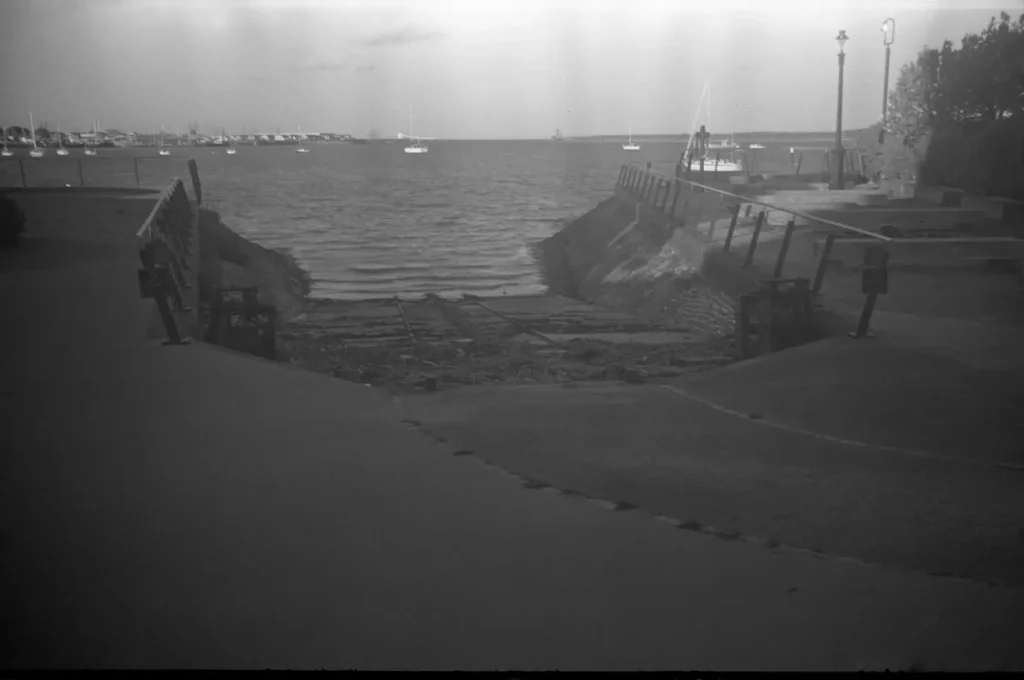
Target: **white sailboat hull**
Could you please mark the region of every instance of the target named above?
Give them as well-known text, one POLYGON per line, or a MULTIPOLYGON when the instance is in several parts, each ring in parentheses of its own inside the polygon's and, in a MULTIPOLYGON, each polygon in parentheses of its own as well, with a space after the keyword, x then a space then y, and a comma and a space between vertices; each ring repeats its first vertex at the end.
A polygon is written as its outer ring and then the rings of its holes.
POLYGON ((97 154, 96 150, 90 149, 85 149, 84 154, 86 156, 96 156, 97 154))
POLYGON ((622 145, 623 150, 631 151, 635 151, 640 150, 640 146, 637 144, 627 143, 622 145))
POLYGON ((4 150, 0 151, 0 156, 5 157, 11 157, 15 154, 13 152, 7 149, 2 149, 4 150))
POLYGON ((45 155, 43 150, 38 148, 34 148, 29 152, 29 156, 33 158, 40 158, 45 155))
POLYGON ((404 148, 405 153, 416 154, 428 153, 428 147, 424 146, 410 146, 404 148))
POLYGON ((63 148, 59 148, 55 153, 59 156, 66 156, 70 155, 68 150, 63 148))
POLYGON ((237 153, 235 149, 227 149, 226 152, 227 155, 234 155, 237 153))
MULTIPOLYGON (((705 172, 743 172, 742 164, 738 161, 724 160, 715 161, 714 159, 708 159, 704 161, 704 168, 705 172)), ((699 169, 699 161, 695 161, 693 167, 694 171, 699 169)))
POLYGON ((158 149, 158 155, 163 156, 170 156, 171 154, 172 153, 168 150, 164 149, 160 149, 159 151, 158 149))

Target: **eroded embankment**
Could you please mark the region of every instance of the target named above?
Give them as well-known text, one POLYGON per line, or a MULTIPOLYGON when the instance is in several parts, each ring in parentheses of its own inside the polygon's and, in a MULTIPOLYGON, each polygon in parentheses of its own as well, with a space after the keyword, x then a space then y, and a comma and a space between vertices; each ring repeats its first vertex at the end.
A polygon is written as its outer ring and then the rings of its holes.
POLYGON ((716 288, 705 274, 705 247, 703 238, 698 232, 678 225, 708 212, 716 198, 710 194, 695 194, 680 200, 675 221, 623 191, 617 189, 614 195, 540 244, 539 252, 546 283, 552 292, 621 309, 644 319, 669 319, 708 332, 724 335, 731 334, 734 326, 734 304, 726 291, 716 288))
POLYGON ((215 286, 234 287, 258 286, 260 301, 275 308, 280 319, 287 320, 301 313, 311 288, 310 275, 288 254, 270 250, 249 241, 228 228, 214 209, 201 208, 199 214, 200 244, 202 259, 199 280, 201 299, 207 303, 211 298, 215 286))

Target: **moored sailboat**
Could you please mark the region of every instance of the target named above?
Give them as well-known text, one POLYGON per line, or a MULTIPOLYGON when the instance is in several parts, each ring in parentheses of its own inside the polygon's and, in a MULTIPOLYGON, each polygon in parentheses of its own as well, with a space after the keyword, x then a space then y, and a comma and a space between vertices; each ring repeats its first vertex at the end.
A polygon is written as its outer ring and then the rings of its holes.
POLYGON ((32 144, 33 148, 29 151, 29 156, 35 158, 42 158, 45 154, 43 149, 38 147, 35 134, 34 120, 30 111, 30 129, 32 137, 32 144))

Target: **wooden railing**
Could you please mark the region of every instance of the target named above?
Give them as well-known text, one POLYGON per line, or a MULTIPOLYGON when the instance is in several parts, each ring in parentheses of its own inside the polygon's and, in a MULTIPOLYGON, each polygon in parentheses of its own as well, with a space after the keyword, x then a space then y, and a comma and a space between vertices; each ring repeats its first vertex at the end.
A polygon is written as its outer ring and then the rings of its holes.
POLYGON ((102 168, 102 178, 111 178, 113 172, 119 171, 127 181, 132 176, 137 189, 143 184, 140 169, 153 163, 166 165, 175 161, 181 160, 181 156, 141 156, 106 155, 85 157, 56 157, 44 159, 16 158, 0 160, 0 167, 16 165, 22 188, 53 186, 102 186, 102 179, 96 177, 95 168, 102 168))
MULTIPOLYGON (((755 207, 761 208, 754 219, 753 230, 743 263, 747 268, 753 264, 762 231, 769 211, 785 214, 789 216, 773 271, 773 278, 781 278, 784 274, 789 248, 798 220, 807 223, 807 227, 825 227, 873 241, 881 245, 893 241, 888 237, 880 234, 731 192, 723 189, 633 165, 622 165, 616 185, 672 219, 676 219, 680 200, 683 201, 683 215, 687 213, 686 206, 690 198, 699 193, 712 192, 724 200, 714 208, 715 212, 708 216, 711 220, 706 240, 712 241, 723 205, 730 222, 723 246, 723 252, 731 252, 733 240, 741 215, 748 219, 755 207)), ((818 261, 811 291, 820 293, 836 234, 829 234, 818 261)))
POLYGON ((198 258, 193 255, 198 252, 198 216, 187 195, 184 183, 180 178, 175 178, 162 194, 137 234, 141 241, 140 255, 143 267, 138 271, 141 297, 154 299, 168 336, 167 344, 186 344, 190 341, 183 334, 178 324, 177 313, 191 313, 195 310, 187 303, 185 291, 195 290, 198 283, 198 258))

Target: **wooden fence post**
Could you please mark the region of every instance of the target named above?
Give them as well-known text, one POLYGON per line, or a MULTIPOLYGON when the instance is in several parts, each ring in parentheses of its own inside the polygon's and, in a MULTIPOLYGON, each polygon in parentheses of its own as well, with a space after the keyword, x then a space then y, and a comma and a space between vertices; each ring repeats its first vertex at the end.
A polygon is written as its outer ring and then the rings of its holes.
POLYGON ((783 271, 785 261, 793 232, 795 228, 795 220, 790 219, 787 224, 780 250, 777 260, 773 275, 774 278, 781 278, 783 271))
POLYGON ((731 220, 723 248, 723 252, 729 253, 731 244, 738 219, 741 206, 737 203, 731 210, 732 213, 731 220))
POLYGON ((752 265, 754 256, 758 242, 760 233, 764 223, 766 214, 764 210, 761 210, 758 215, 746 257, 743 266, 748 267, 752 265))
POLYGON ((819 261, 812 287, 812 293, 816 294, 820 293, 827 267, 829 263, 832 248, 834 244, 835 238, 834 234, 829 234, 826 239, 826 242, 819 261))

